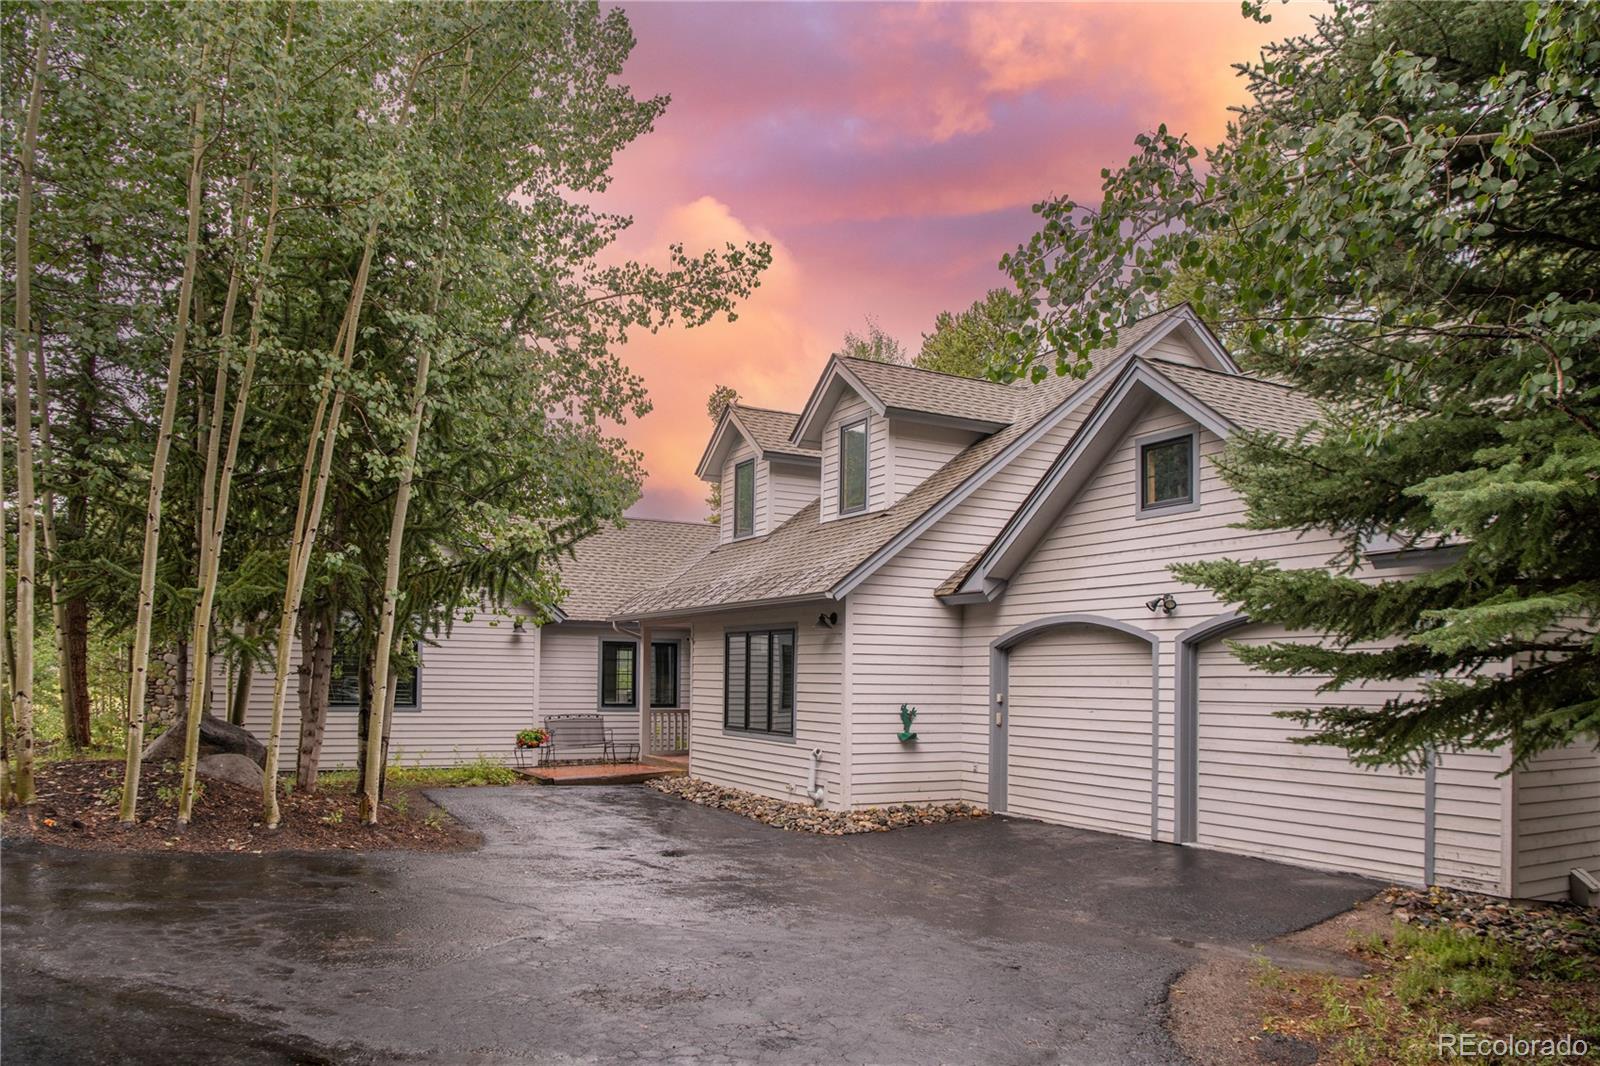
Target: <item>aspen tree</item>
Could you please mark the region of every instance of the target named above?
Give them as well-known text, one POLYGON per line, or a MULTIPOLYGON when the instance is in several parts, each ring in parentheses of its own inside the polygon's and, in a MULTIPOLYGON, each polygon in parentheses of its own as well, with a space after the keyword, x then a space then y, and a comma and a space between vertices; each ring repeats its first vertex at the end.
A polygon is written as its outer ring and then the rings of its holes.
MULTIPOLYGON (((162 412, 151 469, 145 522, 144 549, 136 617, 129 692, 125 774, 119 816, 123 825, 135 822, 143 743, 145 692, 154 610, 154 594, 159 546, 162 497, 182 375, 198 255, 205 149, 205 95, 197 78, 190 122, 191 144, 187 199, 187 229, 183 267, 176 312, 176 323, 170 350, 162 412)), ((210 49, 202 47, 199 67, 204 70, 210 49)))
POLYGON ((13 348, 16 379, 14 385, 18 496, 18 541, 15 668, 12 685, 14 744, 12 786, 17 804, 30 806, 36 798, 33 776, 34 739, 32 702, 35 557, 35 503, 32 446, 32 412, 29 385, 28 334, 31 323, 31 259, 30 230, 35 156, 42 96, 42 77, 47 60, 50 35, 49 10, 41 11, 36 54, 22 144, 19 154, 19 184, 16 212, 16 267, 13 348))

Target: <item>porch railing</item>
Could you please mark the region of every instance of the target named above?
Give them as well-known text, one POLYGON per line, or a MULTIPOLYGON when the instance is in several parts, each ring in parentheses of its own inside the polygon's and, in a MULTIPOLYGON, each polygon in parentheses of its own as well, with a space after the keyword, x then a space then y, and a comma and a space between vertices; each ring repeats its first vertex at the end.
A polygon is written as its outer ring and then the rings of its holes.
POLYGON ((650 725, 648 733, 650 754, 658 755, 681 754, 688 753, 690 744, 690 711, 686 709, 650 709, 650 725))

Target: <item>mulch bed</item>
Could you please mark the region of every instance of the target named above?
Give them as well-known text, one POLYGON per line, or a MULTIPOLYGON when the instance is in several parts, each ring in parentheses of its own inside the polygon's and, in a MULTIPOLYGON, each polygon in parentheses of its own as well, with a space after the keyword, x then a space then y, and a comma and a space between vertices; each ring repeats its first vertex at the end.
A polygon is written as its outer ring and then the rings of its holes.
POLYGON ((731 811, 778 828, 834 836, 884 831, 918 825, 929 825, 985 817, 988 812, 966 803, 918 805, 905 804, 846 811, 838 811, 787 802, 709 783, 691 777, 679 776, 650 780, 646 787, 705 806, 731 811))
POLYGON ((368 850, 458 851, 477 847, 482 840, 417 793, 391 789, 375 827, 361 824, 357 797, 346 790, 280 793, 281 824, 277 830, 267 830, 261 820, 261 796, 256 790, 203 777, 190 825, 180 833, 175 824, 180 775, 178 763, 146 764, 142 772, 137 824, 125 827, 118 820, 123 764, 109 759, 40 763, 35 771, 39 801, 29 810, 11 809, 4 812, 3 831, 7 839, 30 838, 53 845, 96 851, 164 851, 202 853, 368 850))

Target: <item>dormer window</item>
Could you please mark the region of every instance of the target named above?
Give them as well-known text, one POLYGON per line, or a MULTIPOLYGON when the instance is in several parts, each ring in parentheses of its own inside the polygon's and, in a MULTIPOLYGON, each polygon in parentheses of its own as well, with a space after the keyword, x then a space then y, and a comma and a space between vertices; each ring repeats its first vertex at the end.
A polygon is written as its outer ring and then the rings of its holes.
POLYGON ((866 418, 843 426, 839 429, 839 514, 846 514, 864 510, 867 504, 868 460, 867 434, 868 424, 866 418))
POLYGON ((755 460, 746 460, 736 465, 734 477, 734 538, 750 537, 754 533, 755 517, 755 460))

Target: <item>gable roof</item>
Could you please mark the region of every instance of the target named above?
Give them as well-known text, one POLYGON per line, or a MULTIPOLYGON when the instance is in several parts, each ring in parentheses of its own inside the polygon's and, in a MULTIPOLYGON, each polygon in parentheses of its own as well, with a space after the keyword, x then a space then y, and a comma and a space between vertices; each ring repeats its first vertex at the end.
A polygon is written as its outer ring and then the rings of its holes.
POLYGON ((822 426, 846 390, 855 392, 880 416, 907 418, 952 425, 987 434, 1010 424, 1015 416, 1017 393, 1014 387, 987 380, 962 377, 898 364, 835 355, 830 358, 799 417, 791 439, 806 446, 819 445, 822 426))
MULTIPOLYGON (((650 617, 794 600, 842 597, 1064 418, 1085 418, 1093 401, 1113 375, 1164 324, 1170 312, 1160 312, 1121 329, 1116 346, 1092 353, 1089 378, 1052 377, 1035 386, 1003 386, 1013 406, 1010 424, 968 446, 887 510, 820 523, 815 500, 767 536, 719 545, 660 586, 640 592, 618 608, 618 618, 650 617)), ((834 356, 830 368, 844 361, 834 356)))
POLYGON ((607 622, 623 602, 641 589, 666 581, 704 555, 716 544, 718 528, 710 523, 627 518, 620 527, 608 527, 579 542, 559 566, 561 582, 568 593, 559 606, 559 621, 607 622))
POLYGON ((820 450, 799 445, 790 439, 799 416, 794 413, 750 406, 735 402, 728 405, 719 419, 696 470, 698 478, 710 480, 721 476, 721 465, 728 451, 733 447, 732 434, 739 434, 765 459, 789 459, 803 462, 820 461, 820 450))
POLYGON ((967 597, 988 599, 998 594, 1013 568, 1026 558, 1045 531, 1053 525, 1151 398, 1162 398, 1224 439, 1238 429, 1258 430, 1290 437, 1321 417, 1317 406, 1285 385, 1265 379, 1215 371, 1158 358, 1137 357, 1130 360, 1107 387, 1083 423, 1043 477, 990 544, 942 581, 934 595, 962 602, 967 597))

